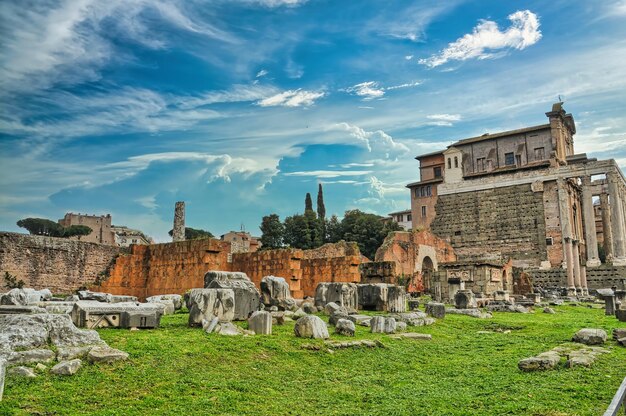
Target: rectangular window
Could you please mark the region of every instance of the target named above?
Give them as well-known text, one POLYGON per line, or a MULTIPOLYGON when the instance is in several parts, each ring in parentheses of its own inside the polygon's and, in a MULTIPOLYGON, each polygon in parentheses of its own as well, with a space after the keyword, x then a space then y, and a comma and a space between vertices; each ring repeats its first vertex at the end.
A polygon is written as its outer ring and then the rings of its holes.
POLYGON ((485 158, 477 158, 477 171, 480 172, 485 171, 485 158))
POLYGON ((412 221, 412 216, 411 214, 407 214, 407 222, 412 221))
POLYGON ((434 174, 435 178, 440 178, 442 175, 441 167, 435 167, 434 170, 434 174))
POLYGON ((517 166, 521 166, 522 164, 522 162, 521 155, 516 155, 515 158, 516 158, 516 162, 517 166))
POLYGON ((509 166, 510 165, 514 165, 515 163, 514 153, 512 152, 508 153, 505 153, 505 165, 509 166))
POLYGON ((414 192, 415 198, 418 198, 420 196, 419 193, 419 188, 415 188, 414 192))
POLYGON ((422 205, 421 210, 422 217, 426 217, 426 206, 423 206, 422 205))
POLYGON ((421 197, 424 197, 425 195, 425 188, 423 187, 420 188, 420 193, 421 197))
POLYGON ((398 222, 403 222, 403 215, 399 214, 401 215, 398 215, 398 222))
POLYGON ((426 194, 427 196, 431 196, 432 195, 431 191, 431 187, 429 184, 426 188, 426 194))
POLYGON ((545 154, 544 147, 534 148, 534 156, 535 160, 542 160, 545 158, 545 154))
POLYGON ((455 168, 458 168, 458 158, 456 155, 454 158, 454 164, 455 168))

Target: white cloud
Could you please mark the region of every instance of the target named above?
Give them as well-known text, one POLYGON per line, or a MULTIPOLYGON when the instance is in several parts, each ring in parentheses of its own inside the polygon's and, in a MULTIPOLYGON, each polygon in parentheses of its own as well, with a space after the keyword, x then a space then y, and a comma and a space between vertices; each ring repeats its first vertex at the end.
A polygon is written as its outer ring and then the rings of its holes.
POLYGON ((426 59, 419 59, 420 63, 432 68, 442 65, 452 60, 462 61, 473 58, 482 59, 494 57, 493 51, 509 48, 522 50, 534 44, 540 40, 542 35, 539 29, 540 24, 537 15, 528 10, 516 12, 508 16, 511 26, 504 31, 500 30, 496 22, 485 20, 480 22, 474 29, 472 33, 465 35, 449 45, 441 52, 426 59))
POLYGON ((458 114, 435 114, 431 115, 428 115, 426 118, 432 121, 426 124, 428 125, 437 126, 443 126, 448 127, 453 126, 453 123, 461 120, 461 116, 458 114))
POLYGON ((225 42, 237 42, 233 36, 208 23, 195 21, 184 5, 161 1, 127 0, 110 0, 105 2, 96 0, 44 0, 35 7, 27 7, 22 2, 8 0, 3 3, 0 13, 4 27, 9 28, 3 32, 2 46, 0 54, 0 90, 3 94, 30 92, 48 88, 56 84, 71 85, 100 79, 100 69, 109 62, 133 60, 124 51, 120 51, 110 39, 114 36, 155 49, 165 48, 168 44, 164 34, 171 29, 187 32, 225 42), (154 30, 155 21, 160 30, 154 30))
POLYGON ((256 78, 257 78, 263 77, 268 74, 268 71, 264 69, 262 69, 256 74, 256 78))
POLYGON ((406 83, 398 85, 387 87, 386 86, 385 90, 393 90, 397 89, 408 88, 418 86, 421 84, 419 81, 413 81, 415 82, 406 83))
POLYGON ((293 107, 306 106, 310 106, 314 104, 316 100, 327 95, 323 92, 310 91, 299 89, 297 90, 290 90, 268 97, 257 102, 257 105, 264 107, 277 106, 293 107))
POLYGON ((371 152, 381 156, 387 159, 395 159, 405 154, 409 151, 409 148, 405 145, 396 141, 382 130, 372 131, 367 131, 357 126, 343 122, 332 126, 331 129, 334 130, 346 131, 354 138, 355 138, 371 152))
POLYGON ((301 171, 284 173, 285 176, 308 176, 322 178, 333 178, 349 176, 361 176, 366 175, 371 173, 371 171, 345 171, 323 170, 317 170, 313 171, 301 171))
POLYGON ((363 97, 363 101, 368 101, 373 99, 382 97, 385 93, 383 89, 379 87, 377 82, 373 81, 366 82, 360 83, 346 89, 345 91, 349 93, 353 93, 358 96, 363 97))
POLYGON ((407 55, 403 58, 405 58, 405 60, 411 60, 413 57, 413 55, 407 55))
POLYGON ((258 4, 263 6, 272 8, 284 6, 289 7, 296 7, 304 4, 309 0, 246 0, 249 2, 258 4))

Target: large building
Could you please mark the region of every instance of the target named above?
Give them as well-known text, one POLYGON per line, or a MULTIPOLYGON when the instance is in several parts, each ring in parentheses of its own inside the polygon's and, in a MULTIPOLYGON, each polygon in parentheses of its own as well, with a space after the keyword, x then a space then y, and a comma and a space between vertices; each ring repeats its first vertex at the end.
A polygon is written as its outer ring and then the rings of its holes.
POLYGON ((61 226, 66 227, 77 225, 82 225, 90 227, 93 231, 91 233, 85 236, 75 237, 70 237, 73 239, 80 239, 81 241, 90 242, 108 245, 116 245, 115 240, 115 235, 112 230, 111 215, 109 214, 100 216, 70 213, 66 213, 63 219, 58 220, 58 222, 61 226))
POLYGON ((412 212, 409 208, 409 210, 397 211, 398 212, 389 213, 387 218, 384 220, 389 221, 395 221, 401 227, 405 230, 408 231, 413 228, 412 223, 412 212))
POLYGON ((575 124, 572 115, 565 112, 561 103, 556 103, 547 114, 548 123, 525 128, 460 140, 440 151, 416 157, 420 163, 420 181, 407 185, 411 192, 411 206, 414 229, 427 229, 450 242, 460 260, 512 261, 514 266, 530 270, 559 268, 566 271, 568 289, 573 292, 582 288, 587 268, 600 266, 594 199, 599 204, 602 220, 602 247, 607 261, 615 266, 626 265, 626 179, 614 160, 599 160, 587 158, 585 154, 575 154, 574 147, 575 124))

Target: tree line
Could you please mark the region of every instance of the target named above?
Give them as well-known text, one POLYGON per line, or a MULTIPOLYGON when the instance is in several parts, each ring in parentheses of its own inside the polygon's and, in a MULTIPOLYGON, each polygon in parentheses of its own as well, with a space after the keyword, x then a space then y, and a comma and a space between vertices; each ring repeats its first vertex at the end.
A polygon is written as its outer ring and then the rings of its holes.
POLYGON ((262 233, 261 239, 262 249, 273 249, 286 247, 304 249, 314 249, 326 243, 334 243, 342 240, 356 242, 362 254, 373 260, 376 251, 390 231, 401 231, 403 229, 394 221, 383 222, 383 217, 369 213, 365 213, 357 209, 346 211, 341 221, 335 214, 327 219, 323 196, 323 188, 319 183, 317 198, 317 208, 314 212, 310 193, 306 193, 304 214, 296 214, 285 218, 282 223, 277 214, 271 214, 263 217, 260 228, 262 233))
POLYGON ((43 235, 47 236, 67 238, 75 236, 83 236, 88 235, 93 231, 90 227, 82 225, 73 225, 68 227, 64 227, 58 223, 48 219, 40 218, 26 218, 21 220, 17 221, 17 225, 22 228, 24 228, 32 235, 43 235))

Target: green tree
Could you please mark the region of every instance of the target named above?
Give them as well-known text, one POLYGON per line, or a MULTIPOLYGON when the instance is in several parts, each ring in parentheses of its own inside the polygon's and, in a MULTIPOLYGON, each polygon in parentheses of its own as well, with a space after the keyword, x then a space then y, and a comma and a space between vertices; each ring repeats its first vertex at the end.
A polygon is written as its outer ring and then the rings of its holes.
POLYGON ((79 237, 89 235, 93 231, 90 227, 83 225, 71 225, 73 226, 65 227, 63 230, 63 237, 68 237, 77 236, 79 237))
POLYGON ((26 218, 21 220, 17 221, 18 226, 26 229, 32 235, 43 235, 57 237, 63 237, 63 227, 56 222, 47 219, 41 218, 26 218))
MULTIPOLYGON (((191 240, 209 238, 213 238, 214 236, 211 232, 201 229, 197 229, 189 227, 185 227, 185 239, 187 240, 191 240)), ((173 230, 171 230, 167 233, 171 236, 173 235, 173 230)))
POLYGON ((313 248, 313 242, 314 238, 312 235, 307 219, 304 215, 298 214, 285 218, 284 225, 284 242, 292 248, 307 249, 313 248))
POLYGON ((339 241, 343 238, 343 234, 341 222, 339 221, 337 216, 333 214, 330 219, 325 221, 325 230, 326 234, 325 237, 325 241, 335 243, 339 241))
POLYGON ((305 213, 309 211, 313 211, 313 208, 312 201, 310 193, 307 193, 305 199, 305 213))
POLYGON ((322 185, 321 182, 318 186, 317 203, 317 214, 319 219, 321 220, 325 220, 326 212, 324 201, 322 185))
POLYGON ((279 216, 276 214, 270 214, 262 218, 262 222, 260 227, 262 234, 261 239, 262 249, 273 249, 283 247, 283 238, 285 230, 284 226, 281 222, 279 216))
POLYGON ((343 239, 347 241, 352 241, 357 243, 362 254, 371 259, 374 259, 376 251, 382 244, 389 232, 394 231, 400 231, 401 227, 396 222, 383 223, 383 217, 373 214, 361 212, 360 210, 346 211, 344 218, 341 223, 342 235, 343 239))
POLYGON ((25 282, 21 279, 18 281, 16 276, 12 275, 8 272, 5 272, 4 278, 5 280, 5 284, 8 289, 12 289, 16 288, 20 289, 24 287, 25 286, 25 282))

